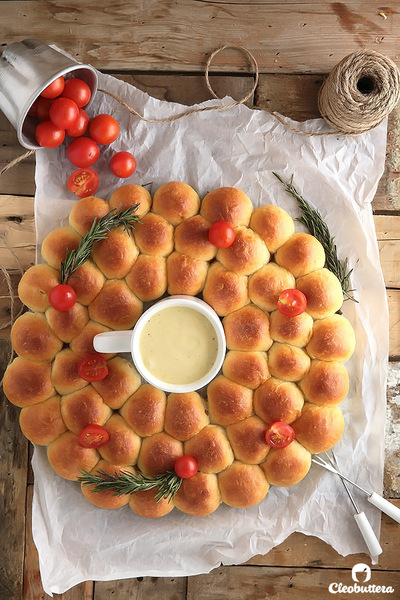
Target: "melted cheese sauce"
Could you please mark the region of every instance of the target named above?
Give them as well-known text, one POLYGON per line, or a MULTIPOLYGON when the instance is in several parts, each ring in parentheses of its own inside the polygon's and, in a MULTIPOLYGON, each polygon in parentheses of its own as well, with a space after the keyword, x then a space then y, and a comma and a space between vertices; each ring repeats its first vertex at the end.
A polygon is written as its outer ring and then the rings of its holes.
POLYGON ((202 378, 209 372, 217 357, 218 345, 216 333, 212 325, 205 316, 192 308, 176 306, 170 308, 166 308, 151 316, 143 328, 139 341, 139 349, 144 365, 152 375, 164 382, 178 385, 189 384, 202 378))

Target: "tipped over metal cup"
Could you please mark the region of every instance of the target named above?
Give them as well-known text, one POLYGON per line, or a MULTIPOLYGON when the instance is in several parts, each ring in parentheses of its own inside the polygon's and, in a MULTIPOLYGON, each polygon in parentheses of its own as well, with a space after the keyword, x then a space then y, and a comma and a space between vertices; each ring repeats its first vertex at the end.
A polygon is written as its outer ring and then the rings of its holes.
POLYGON ((27 39, 13 44, 5 48, 0 59, 0 109, 15 128, 20 144, 29 149, 41 149, 35 138, 36 119, 27 114, 32 105, 43 90, 56 79, 63 75, 66 79, 70 75, 84 80, 90 87, 92 99, 97 89, 98 80, 96 71, 92 66, 80 63, 71 58, 53 47, 36 40, 27 39))

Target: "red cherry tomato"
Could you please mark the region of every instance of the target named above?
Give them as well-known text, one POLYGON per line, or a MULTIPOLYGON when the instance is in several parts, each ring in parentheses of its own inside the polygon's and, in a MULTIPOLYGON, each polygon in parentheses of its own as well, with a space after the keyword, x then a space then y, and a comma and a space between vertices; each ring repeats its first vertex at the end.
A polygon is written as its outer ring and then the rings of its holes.
POLYGON ((174 467, 175 472, 180 478, 187 479, 192 477, 196 474, 198 470, 198 466, 196 460, 191 456, 187 455, 183 455, 178 458, 175 462, 174 467))
POLYGON ((122 178, 126 178, 133 174, 136 168, 136 161, 132 154, 128 152, 118 152, 111 158, 110 165, 112 171, 115 176, 122 178))
POLYGON ((217 221, 210 227, 209 232, 209 239, 210 243, 219 248, 226 248, 230 246, 233 242, 235 238, 234 230, 231 225, 227 222, 223 221, 217 221))
POLYGON ((63 76, 61 76, 57 78, 51 83, 41 92, 41 96, 45 98, 55 98, 57 97, 63 92, 64 88, 64 84, 65 84, 63 76))
POLYGON ((89 101, 91 97, 91 93, 90 88, 87 83, 80 79, 76 78, 70 78, 65 81, 64 89, 62 93, 62 97, 68 98, 74 101, 77 105, 80 108, 86 105, 89 101))
POLYGON ((118 122, 114 118, 107 114, 101 114, 95 117, 94 117, 90 124, 89 129, 90 135, 94 141, 101 145, 107 145, 111 143, 118 137, 120 129, 118 122))
POLYGON ((67 98, 56 98, 52 104, 49 112, 51 121, 56 125, 62 128, 66 129, 74 125, 79 115, 79 109, 75 102, 67 98))
POLYGON ((267 444, 275 448, 283 448, 289 445, 293 441, 295 434, 293 428, 288 424, 284 422, 277 421, 269 426, 265 433, 265 440, 267 444))
POLYGON ((64 312, 67 311, 73 307, 76 301, 76 294, 74 289, 70 285, 64 284, 59 284, 50 290, 48 297, 51 305, 54 309, 60 312, 64 312))
POLYGON ((305 295, 300 290, 296 289, 287 289, 280 293, 277 304, 277 308, 283 315, 288 316, 297 316, 304 312, 306 308, 307 304, 307 299, 305 295))
POLYGON ((96 172, 89 168, 83 168, 75 171, 69 178, 67 184, 68 188, 71 192, 75 193, 77 197, 82 198, 94 195, 99 183, 99 177, 96 172))
POLYGON ((99 157, 100 151, 97 145, 92 139, 85 137, 80 137, 71 142, 68 148, 67 153, 69 161, 75 166, 81 168, 89 167, 95 163, 99 157))
POLYGON ((105 444, 109 439, 109 435, 107 431, 101 426, 96 424, 90 424, 83 429, 79 435, 78 440, 79 445, 85 448, 97 448, 105 444))
POLYGON ((89 122, 89 117, 87 113, 81 108, 79 110, 79 114, 75 122, 71 126, 66 129, 66 134, 71 137, 77 138, 85 134, 88 128, 89 122))
POLYGON ((39 100, 37 106, 37 117, 42 120, 49 120, 50 118, 50 107, 54 101, 55 100, 42 97, 39 97, 39 100))
POLYGON ((50 121, 43 121, 36 126, 35 132, 35 136, 37 141, 40 146, 48 148, 53 148, 57 147, 62 144, 65 138, 65 129, 60 128, 50 121))
POLYGON ((99 381, 105 378, 108 374, 108 369, 105 358, 99 354, 90 354, 81 359, 78 365, 78 373, 80 377, 86 381, 94 382, 95 381, 99 381))

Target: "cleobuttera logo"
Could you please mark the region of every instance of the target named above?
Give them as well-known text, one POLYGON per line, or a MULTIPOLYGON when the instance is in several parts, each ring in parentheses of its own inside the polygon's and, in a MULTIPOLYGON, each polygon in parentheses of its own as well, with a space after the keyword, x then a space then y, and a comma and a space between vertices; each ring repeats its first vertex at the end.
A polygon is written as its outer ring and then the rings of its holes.
POLYGON ((385 586, 372 584, 364 585, 359 585, 369 582, 371 579, 371 569, 367 564, 359 563, 352 567, 352 577, 354 584, 352 585, 346 585, 341 582, 334 582, 329 585, 328 589, 331 594, 388 594, 394 593, 394 588, 391 586, 385 586))

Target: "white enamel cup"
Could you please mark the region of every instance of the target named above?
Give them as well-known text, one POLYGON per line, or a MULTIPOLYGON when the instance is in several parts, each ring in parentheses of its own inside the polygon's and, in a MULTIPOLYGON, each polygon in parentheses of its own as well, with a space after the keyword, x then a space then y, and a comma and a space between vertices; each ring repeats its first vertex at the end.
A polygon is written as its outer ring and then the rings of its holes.
POLYGON ((94 349, 100 353, 107 353, 130 352, 134 363, 139 373, 143 379, 152 385, 167 392, 185 393, 203 388, 217 375, 221 368, 225 357, 226 345, 224 330, 220 319, 213 309, 202 300, 195 297, 180 295, 167 297, 154 304, 143 313, 132 330, 126 331, 114 331, 97 334, 93 340, 94 349), (215 330, 217 342, 217 356, 209 372, 202 378, 187 384, 176 384, 164 382, 156 377, 146 368, 139 351, 139 342, 143 328, 151 317, 165 308, 170 308, 175 306, 191 308, 199 312, 207 318, 215 330))
POLYGON ((41 148, 35 138, 35 132, 36 120, 27 114, 36 99, 47 86, 60 76, 68 77, 70 74, 85 81, 89 86, 93 97, 97 89, 98 78, 96 70, 91 66, 80 63, 54 48, 37 40, 28 39, 12 44, 5 48, 0 58, 0 109, 17 131, 18 139, 22 146, 35 150, 41 148))

